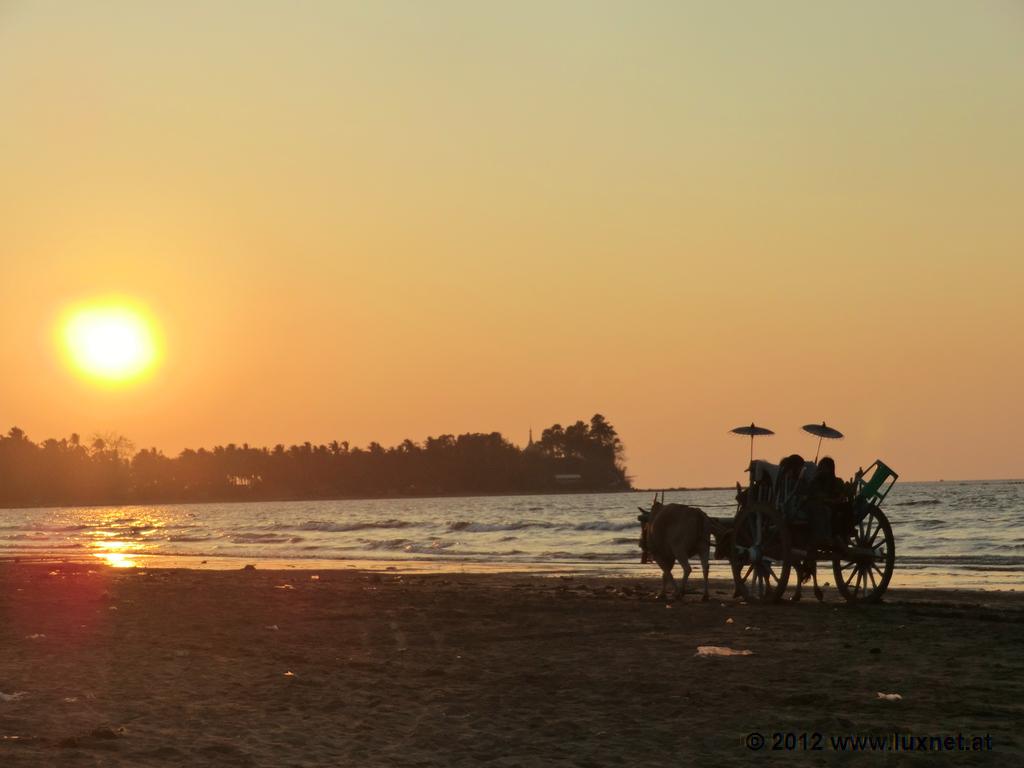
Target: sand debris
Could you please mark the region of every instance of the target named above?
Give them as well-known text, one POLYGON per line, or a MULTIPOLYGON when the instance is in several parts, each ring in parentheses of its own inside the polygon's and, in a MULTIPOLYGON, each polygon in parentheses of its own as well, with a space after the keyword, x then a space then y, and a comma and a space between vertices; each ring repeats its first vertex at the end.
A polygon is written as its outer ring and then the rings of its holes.
POLYGON ((90 732, 89 737, 102 740, 110 740, 119 738, 125 736, 126 730, 123 726, 116 729, 109 727, 97 727, 90 732))
POLYGON ((266 624, 265 629, 273 631, 279 631, 279 626, 275 624, 272 625, 267 625, 266 624))
POLYGON ((69 736, 57 742, 57 745, 64 748, 79 748, 88 745, 90 742, 114 740, 125 736, 126 732, 124 727, 115 728, 101 726, 94 729, 87 734, 79 736, 69 736))
POLYGON ((26 639, 33 640, 41 639, 45 639, 46 635, 42 633, 36 633, 26 636, 26 639))
POLYGON ((729 619, 728 617, 725 623, 728 624, 732 624, 734 623, 734 619, 730 617, 729 619))
POLYGON ((0 692, 0 701, 5 702, 9 702, 17 700, 27 695, 27 692, 23 691, 19 691, 9 694, 0 692))
POLYGON ((752 651, 747 649, 739 650, 726 647, 714 646, 699 646, 695 655, 701 657, 734 656, 746 656, 753 655, 752 651))
POLYGON ((279 585, 275 586, 275 589, 288 590, 294 590, 294 586, 290 584, 281 584, 283 585, 279 585))
POLYGON ((877 699, 887 701, 898 701, 902 700, 902 696, 897 693, 887 693, 877 692, 877 699))

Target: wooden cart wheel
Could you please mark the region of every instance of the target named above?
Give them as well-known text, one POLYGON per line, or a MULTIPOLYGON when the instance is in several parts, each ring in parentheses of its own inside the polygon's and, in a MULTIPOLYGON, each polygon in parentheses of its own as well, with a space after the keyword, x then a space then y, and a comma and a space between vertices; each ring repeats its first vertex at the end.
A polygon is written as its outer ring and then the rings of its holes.
POLYGON ((850 603, 878 602, 888 587, 894 569, 895 557, 894 535, 888 519, 878 507, 870 506, 863 518, 843 539, 845 551, 833 560, 835 583, 841 595, 850 603))
POLYGON ((731 565, 736 588, 742 598, 748 602, 769 603, 780 600, 787 586, 792 560, 790 533, 782 513, 769 503, 754 502, 747 505, 736 514, 731 565))

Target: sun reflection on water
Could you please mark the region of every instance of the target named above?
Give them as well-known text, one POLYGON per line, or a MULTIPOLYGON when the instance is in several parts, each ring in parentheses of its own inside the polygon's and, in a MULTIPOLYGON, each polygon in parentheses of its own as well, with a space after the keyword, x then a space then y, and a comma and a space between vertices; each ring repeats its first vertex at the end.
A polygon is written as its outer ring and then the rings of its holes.
POLYGON ((96 553, 95 557, 102 559, 108 565, 115 568, 133 568, 138 565, 129 555, 122 553, 96 553))
POLYGON ((94 541, 92 546, 99 551, 93 553, 94 556, 104 561, 107 565, 117 568, 129 568, 136 567, 137 564, 132 554, 118 551, 129 546, 129 542, 113 540, 104 540, 102 541, 94 541))
POLYGON ((83 520, 85 530, 81 535, 86 539, 84 543, 90 555, 115 568, 133 568, 141 565, 140 556, 160 546, 155 541, 166 527, 167 521, 158 513, 162 510, 130 508, 112 508, 103 510, 88 510, 92 518, 83 520))

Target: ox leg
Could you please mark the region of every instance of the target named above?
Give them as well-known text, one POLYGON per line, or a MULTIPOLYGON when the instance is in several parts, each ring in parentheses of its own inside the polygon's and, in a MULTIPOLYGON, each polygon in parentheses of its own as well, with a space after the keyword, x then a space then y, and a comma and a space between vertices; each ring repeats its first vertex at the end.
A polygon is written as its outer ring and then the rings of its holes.
POLYGON ((700 551, 700 557, 703 579, 703 592, 701 600, 705 602, 709 601, 709 589, 708 585, 709 569, 709 558, 710 554, 708 541, 706 540, 700 551))
POLYGON ((681 563, 683 570, 683 575, 682 586, 677 595, 680 599, 686 592, 688 584, 688 580, 692 571, 692 568, 689 563, 688 559, 682 559, 681 563))
POLYGON ((795 592, 791 599, 794 603, 800 601, 802 596, 802 585, 806 577, 804 569, 805 565, 804 561, 799 561, 795 566, 797 581, 795 592))
POLYGON ((814 594, 819 603, 823 601, 823 593, 817 582, 817 574, 816 561, 812 561, 811 566, 811 574, 812 578, 814 594))
POLYGON ((671 572, 674 565, 674 559, 670 558, 658 558, 657 561, 662 571, 662 587, 656 598, 658 600, 663 600, 667 599, 668 591, 670 587, 674 597, 676 593, 676 584, 671 572))

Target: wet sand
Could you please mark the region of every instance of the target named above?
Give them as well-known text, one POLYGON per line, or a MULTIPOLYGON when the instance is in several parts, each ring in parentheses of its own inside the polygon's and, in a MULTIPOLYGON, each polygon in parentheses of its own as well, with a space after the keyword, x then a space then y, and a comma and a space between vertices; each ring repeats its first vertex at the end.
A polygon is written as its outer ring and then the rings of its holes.
POLYGON ((407 766, 585 766, 682 765, 713 755, 715 765, 746 765, 764 759, 811 764, 1014 764, 1024 750, 1024 597, 1016 593, 892 589, 884 605, 849 608, 828 590, 825 601, 763 607, 736 603, 727 582, 715 582, 709 604, 692 595, 670 607, 652 600, 657 579, 544 578, 509 574, 399 574, 350 571, 218 571, 114 569, 85 564, 0 564, 0 766, 80 765, 407 766), (874 755, 832 750, 831 737, 893 734, 991 736, 992 752, 874 755), (706 659, 695 654, 699 645, 749 650, 751 655, 706 659), (776 733, 794 733, 796 751, 771 750, 776 733), (755 756, 743 740, 754 732, 768 742, 755 756), (878 692, 901 694, 901 701, 880 701, 878 692))

